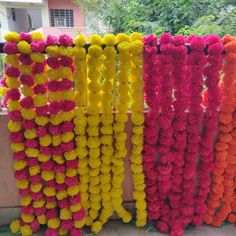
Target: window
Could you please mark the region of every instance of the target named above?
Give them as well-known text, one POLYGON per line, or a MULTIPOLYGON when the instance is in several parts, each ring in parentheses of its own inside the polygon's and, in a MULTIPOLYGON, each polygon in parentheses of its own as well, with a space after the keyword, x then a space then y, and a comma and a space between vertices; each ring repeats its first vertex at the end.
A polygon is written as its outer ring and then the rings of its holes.
POLYGON ((74 27, 74 17, 73 10, 65 9, 52 9, 50 10, 51 26, 56 27, 74 27))

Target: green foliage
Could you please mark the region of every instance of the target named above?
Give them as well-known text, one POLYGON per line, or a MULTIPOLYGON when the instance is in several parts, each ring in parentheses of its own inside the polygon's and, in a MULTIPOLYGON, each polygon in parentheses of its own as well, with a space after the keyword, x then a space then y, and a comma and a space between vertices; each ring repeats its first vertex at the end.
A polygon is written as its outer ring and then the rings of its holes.
POLYGON ((222 35, 229 33, 236 35, 236 0, 75 0, 81 6, 84 11, 94 11, 106 26, 112 28, 115 33, 120 32, 125 32, 129 33, 134 31, 138 31, 147 34, 155 32, 158 35, 165 31, 169 31, 175 34, 177 33, 186 35, 195 34, 200 35, 210 33, 214 33, 222 35))

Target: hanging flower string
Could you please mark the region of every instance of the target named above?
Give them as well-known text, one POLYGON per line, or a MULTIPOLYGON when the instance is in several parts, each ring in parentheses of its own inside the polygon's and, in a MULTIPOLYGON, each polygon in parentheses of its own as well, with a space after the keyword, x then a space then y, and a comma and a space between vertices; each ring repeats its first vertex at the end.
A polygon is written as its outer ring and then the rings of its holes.
POLYGON ((171 210, 170 211, 170 224, 171 230, 170 234, 175 236, 184 234, 183 233, 181 207, 182 181, 183 181, 183 169, 185 162, 185 153, 187 141, 186 124, 187 126, 187 113, 189 102, 189 84, 186 64, 187 54, 187 49, 184 44, 185 44, 185 38, 182 36, 176 36, 172 38, 173 49, 173 60, 174 60, 172 76, 173 75, 174 100, 173 103, 174 112, 173 127, 173 139, 172 150, 174 158, 173 159, 173 167, 171 175, 171 188, 169 194, 168 193, 171 210))
POLYGON ((143 166, 145 177, 145 181, 146 189, 145 187, 148 215, 148 220, 155 220, 159 218, 159 207, 158 200, 157 187, 156 156, 157 155, 156 148, 158 136, 157 118, 159 114, 159 98, 157 93, 159 87, 159 83, 156 71, 157 43, 157 39, 154 35, 150 35, 143 38, 144 44, 144 79, 145 83, 144 88, 145 96, 145 100, 149 109, 145 115, 144 140, 145 141, 144 146, 143 162, 143 166))
POLYGON ((101 200, 100 177, 100 169, 101 163, 100 158, 100 145, 101 141, 99 135, 100 114, 101 110, 100 95, 101 88, 100 81, 101 76, 102 56, 102 38, 97 35, 92 35, 89 40, 91 44, 88 50, 88 102, 87 106, 88 118, 87 117, 88 125, 87 129, 88 137, 87 145, 89 153, 89 157, 88 160, 90 169, 89 170, 89 202, 90 206, 89 213, 87 217, 86 225, 92 225, 92 232, 99 232, 101 228, 101 222, 96 220, 98 217, 99 211, 101 207, 101 200))
POLYGON ((160 105, 161 113, 158 120, 160 127, 158 150, 160 156, 157 167, 158 177, 158 194, 160 209, 160 220, 156 224, 157 228, 162 232, 168 233, 169 229, 169 216, 170 208, 166 201, 169 192, 171 187, 171 176, 173 156, 171 149, 171 146, 173 142, 172 133, 173 135, 172 118, 173 120, 172 103, 172 95, 173 79, 172 72, 173 68, 172 61, 173 59, 171 54, 172 52, 173 46, 171 42, 173 37, 168 33, 164 33, 166 34, 161 35, 160 40, 161 45, 160 49, 161 53, 158 57, 158 63, 159 69, 157 73, 159 77, 161 86, 160 89, 160 105))
POLYGON ((21 197, 21 204, 22 208, 21 219, 13 221, 10 227, 12 232, 15 233, 21 232, 23 235, 32 234, 32 229, 30 224, 34 219, 32 219, 32 198, 28 180, 29 176, 27 158, 25 151, 26 148, 24 142, 24 128, 22 125, 22 118, 20 100, 20 93, 19 91, 20 83, 19 79, 20 75, 18 56, 18 50, 17 46, 20 40, 19 35, 14 33, 10 33, 4 36, 7 42, 4 47, 4 52, 9 55, 6 56, 6 61, 8 64, 5 70, 6 78, 3 85, 8 88, 6 94, 5 100, 7 107, 9 111, 8 116, 9 120, 8 124, 8 128, 11 133, 10 138, 12 142, 11 147, 12 152, 13 150, 13 167, 15 170, 15 175, 17 187, 19 188, 19 193, 21 197), (30 212, 27 211, 28 208, 30 212))
POLYGON ((142 160, 143 142, 144 142, 143 137, 144 112, 143 89, 144 85, 143 78, 143 48, 142 35, 137 33, 130 34, 130 42, 131 62, 130 77, 131 89, 130 87, 131 105, 131 118, 133 125, 132 131, 133 131, 132 139, 131 160, 131 166, 132 178, 134 186, 133 198, 136 200, 135 206, 136 208, 136 227, 143 227, 146 223, 147 218, 146 203, 145 199, 146 195, 144 190, 145 188, 142 160))
MULTIPOLYGON (((114 121, 113 110, 113 82, 116 75, 116 60, 117 52, 114 46, 116 43, 116 39, 114 35, 110 34, 105 34, 103 38, 104 42, 106 46, 103 51, 104 58, 103 59, 103 65, 102 76, 104 80, 102 84, 102 104, 102 111, 101 124, 102 122, 101 131, 101 147, 102 151, 101 160, 101 169, 100 182, 101 188, 102 206, 102 210, 99 219, 102 224, 106 223, 108 219, 112 216, 113 212, 113 208, 111 200, 111 192, 112 184, 111 180, 112 176, 111 171, 111 167, 112 159, 114 152, 113 141, 114 143, 113 132, 113 128, 112 126, 114 121)), ((120 160, 116 162, 119 164, 120 160)))
POLYGON ((221 40, 224 44, 224 52, 225 50, 223 70, 224 74, 222 79, 222 83, 223 83, 219 117, 219 132, 216 144, 215 145, 215 162, 213 167, 212 178, 212 184, 210 193, 207 201, 208 207, 206 214, 204 219, 207 224, 211 224, 219 227, 222 223, 228 217, 231 212, 231 204, 234 200, 233 185, 233 179, 235 175, 235 164, 230 164, 232 159, 235 159, 235 143, 234 139, 232 135, 234 133, 233 128, 233 118, 235 99, 234 83, 235 81, 235 70, 233 65, 236 59, 235 54, 236 42, 234 38, 226 36, 221 40))
POLYGON ((190 98, 189 111, 187 125, 187 151, 185 157, 185 164, 183 173, 182 196, 182 203, 181 208, 183 216, 183 226, 185 227, 193 221, 193 217, 195 213, 194 194, 195 188, 197 160, 198 156, 200 140, 201 140, 200 131, 201 127, 203 110, 201 105, 202 99, 201 93, 203 88, 203 79, 202 75, 206 62, 206 58, 204 50, 206 43, 204 38, 195 36, 191 36, 186 40, 190 43, 191 51, 188 57, 187 62, 190 84, 190 98))
POLYGON ((206 39, 208 46, 207 65, 204 70, 204 75, 206 76, 207 98, 205 106, 206 106, 203 123, 203 133, 201 138, 200 147, 200 158, 199 167, 197 171, 198 178, 198 182, 197 193, 195 197, 195 214, 193 219, 193 223, 197 225, 202 224, 204 215, 205 215, 207 208, 206 202, 209 191, 210 191, 211 177, 210 175, 214 159, 213 146, 215 137, 217 133, 218 118, 219 96, 220 89, 219 88, 219 84, 222 56, 223 46, 221 42, 219 37, 215 35, 209 35, 206 39))

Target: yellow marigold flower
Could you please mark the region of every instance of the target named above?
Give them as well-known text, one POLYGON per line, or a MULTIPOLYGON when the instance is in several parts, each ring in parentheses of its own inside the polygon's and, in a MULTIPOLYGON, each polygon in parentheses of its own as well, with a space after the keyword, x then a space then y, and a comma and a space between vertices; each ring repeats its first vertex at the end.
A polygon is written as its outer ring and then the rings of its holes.
POLYGON ((39 153, 38 158, 39 161, 42 162, 46 162, 50 160, 51 156, 49 155, 45 155, 41 153, 39 153))
POLYGON ((131 42, 135 41, 136 40, 142 41, 143 36, 141 35, 143 34, 135 32, 131 34, 130 37, 131 42))
POLYGON ((39 73, 34 75, 34 80, 36 84, 43 84, 47 82, 47 74, 45 73, 39 73))
POLYGON ((31 236, 33 232, 32 231, 30 225, 26 224, 28 225, 21 226, 20 228, 20 232, 22 236, 31 236))
POLYGON ((51 136, 48 134, 44 136, 39 138, 40 145, 43 146, 49 146, 51 144, 52 140, 51 136))
POLYGON ((33 139, 37 137, 37 133, 36 129, 31 129, 29 130, 25 130, 24 134, 25 138, 29 139, 33 139))
POLYGON ((34 201, 33 203, 33 207, 36 208, 40 208, 44 206, 45 202, 45 201, 46 200, 42 199, 38 201, 34 201))
POLYGON ((20 199, 20 205, 23 206, 29 206, 31 203, 32 199, 30 195, 28 195, 20 199))
POLYGON ((31 60, 34 62, 36 62, 43 63, 45 59, 45 55, 39 52, 32 52, 30 55, 31 60))
POLYGON ((75 185, 75 186, 68 187, 67 191, 69 196, 74 196, 79 193, 80 187, 79 189, 79 185, 75 185))
POLYGON ((41 174, 42 178, 46 181, 50 181, 50 180, 54 179, 54 171, 42 171, 41 174))
POLYGON ((102 223, 100 221, 96 221, 92 224, 91 228, 92 232, 96 234, 100 232, 102 229, 102 223))
POLYGON ((49 57, 50 56, 55 56, 59 55, 59 47, 57 46, 47 46, 46 49, 45 49, 49 57))
POLYGON ((55 209, 57 207, 57 203, 55 202, 47 202, 46 205, 46 209, 55 209))
POLYGON ((56 173, 56 174, 55 178, 57 183, 61 184, 64 183, 65 179, 65 174, 63 173, 56 173))
POLYGON ((32 39, 33 40, 43 40, 44 38, 42 34, 43 33, 37 32, 39 31, 35 31, 31 33, 32 39))
POLYGON ((20 40, 19 35, 17 32, 10 32, 5 34, 4 33, 3 38, 8 42, 12 42, 16 43, 19 42, 19 38, 20 40))
POLYGON ((47 100, 48 100, 45 94, 38 94, 36 95, 35 95, 34 99, 34 103, 36 107, 46 106, 45 105, 47 104, 47 100))
POLYGON ((8 54, 10 55, 6 55, 5 58, 6 64, 10 64, 10 65, 15 67, 19 67, 19 63, 18 58, 16 54, 8 54))
POLYGON ((70 207, 70 211, 73 212, 79 212, 77 211, 81 210, 81 208, 82 208, 80 203, 76 203, 78 204, 72 205, 70 207))
POLYGON ((37 219, 40 225, 45 225, 47 223, 47 219, 45 215, 40 215, 42 216, 37 216, 37 219))
POLYGON ((24 150, 25 148, 24 143, 11 143, 10 147, 13 152, 19 152, 24 150))
POLYGON ((115 45, 117 43, 117 39, 116 39, 115 35, 111 34, 105 34, 103 37, 104 43, 109 46, 111 45, 115 45))
POLYGON ((7 106, 9 111, 20 110, 21 107, 19 102, 18 101, 8 100, 7 102, 7 106))
POLYGON ((70 211, 68 210, 70 209, 64 208, 62 209, 60 209, 60 219, 63 220, 68 220, 72 218, 72 215, 70 211))
POLYGON ((37 149, 32 148, 28 148, 25 150, 25 154, 26 153, 28 157, 37 157, 39 153, 39 150, 37 149))
POLYGON ((7 76, 6 83, 9 89, 10 88, 19 88, 20 87, 20 83, 16 78, 8 77, 7 76))
POLYGON ((90 36, 89 39, 90 44, 95 45, 102 45, 103 44, 103 40, 98 34, 94 34, 90 36))
POLYGON ((65 190, 63 191, 57 192, 56 196, 57 200, 62 200, 68 197, 68 195, 66 191, 65 190))
POLYGON ((10 229, 13 234, 15 234, 19 232, 20 230, 20 222, 17 218, 17 220, 12 221, 10 225, 10 229))
POLYGON ((24 54, 30 54, 32 51, 29 43, 23 40, 23 41, 18 42, 17 47, 19 51, 20 52, 24 54))
POLYGON ((16 180, 16 184, 17 188, 22 189, 26 189, 27 188, 29 184, 28 180, 24 180, 20 181, 21 180, 16 180))
POLYGON ((116 39, 118 43, 123 42, 130 42, 130 40, 129 36, 123 33, 120 33, 116 35, 116 39))
POLYGON ((49 197, 57 195, 56 194, 56 190, 54 188, 50 187, 45 187, 43 191, 45 195, 49 197))
POLYGON ((83 228, 83 227, 85 224, 86 219, 84 217, 84 219, 77 221, 79 220, 75 221, 74 226, 79 229, 83 228))
POLYGON ((22 109, 21 114, 23 118, 27 120, 31 120, 35 118, 36 114, 35 110, 31 109, 22 109))
POLYGON ((53 155, 53 160, 58 164, 63 164, 65 162, 64 158, 60 155, 53 155))
POLYGON ((13 166, 14 170, 21 170, 23 169, 27 166, 27 162, 24 160, 17 160, 13 162, 13 166))
POLYGON ((40 171, 40 166, 38 165, 34 166, 29 167, 29 172, 30 176, 33 176, 39 174, 41 170, 40 171))
POLYGON ((27 97, 32 97, 34 93, 32 88, 28 86, 23 86, 22 88, 21 86, 21 91, 24 96, 27 97))
POLYGON ((34 219, 34 215, 31 215, 21 214, 21 217, 23 221, 27 223, 31 223, 34 219))
POLYGON ((78 34, 74 40, 74 43, 78 46, 84 46, 86 43, 86 38, 83 34, 79 34, 79 36, 78 34))
POLYGON ((48 227, 54 229, 58 229, 60 226, 60 220, 57 218, 53 218, 55 219, 49 219, 47 223, 48 227))
POLYGON ((35 119, 35 123, 40 126, 45 126, 49 121, 49 119, 47 117, 43 116, 37 116, 36 114, 35 119))

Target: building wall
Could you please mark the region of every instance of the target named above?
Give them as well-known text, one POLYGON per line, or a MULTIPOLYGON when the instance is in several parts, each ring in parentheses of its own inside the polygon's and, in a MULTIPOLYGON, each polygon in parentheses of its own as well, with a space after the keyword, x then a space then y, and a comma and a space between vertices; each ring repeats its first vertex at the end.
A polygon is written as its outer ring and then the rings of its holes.
POLYGON ((30 15, 32 22, 32 27, 35 29, 42 27, 42 22, 41 9, 39 8, 37 9, 30 9, 28 10, 28 14, 30 15))
POLYGON ((70 9, 74 10, 74 27, 85 27, 85 20, 83 14, 78 5, 73 2, 73 0, 48 0, 49 18, 50 16, 50 9, 70 9))
POLYGON ((8 28, 10 31, 23 32, 27 32, 29 28, 28 14, 28 10, 27 9, 15 8, 15 20, 14 22, 12 13, 11 8, 7 8, 8 27, 8 28))

